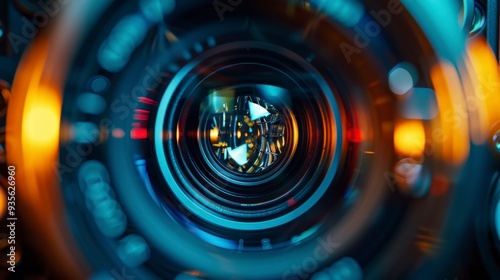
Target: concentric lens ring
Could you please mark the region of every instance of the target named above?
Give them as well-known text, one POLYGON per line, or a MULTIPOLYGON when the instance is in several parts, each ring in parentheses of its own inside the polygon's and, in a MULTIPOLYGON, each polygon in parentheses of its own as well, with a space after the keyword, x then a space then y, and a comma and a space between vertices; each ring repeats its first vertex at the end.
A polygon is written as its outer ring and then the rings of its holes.
MULTIPOLYGON (((159 105, 155 127, 155 148, 160 168, 170 190, 181 204, 204 221, 220 227, 241 230, 260 230, 277 227, 292 221, 312 208, 331 185, 340 161, 343 127, 337 123, 341 118, 336 98, 321 76, 308 62, 288 51, 272 44, 252 42, 236 42, 212 50, 196 61, 189 64, 179 71, 166 90, 159 105), (230 143, 218 140, 215 144, 222 147, 226 159, 233 165, 214 157, 213 144, 207 128, 212 129, 214 115, 205 111, 230 105, 235 108, 226 108, 220 118, 228 118, 236 126, 246 120, 252 125, 266 123, 279 123, 283 125, 272 129, 283 131, 280 155, 269 162, 267 170, 252 171, 255 166, 246 164, 252 159, 258 163, 264 152, 249 151, 256 142, 238 142, 234 135, 229 135, 230 143), (252 105, 244 104, 244 109, 240 110, 233 103, 241 98, 253 98, 252 105), (267 61, 255 62, 257 57, 280 57, 267 61), (300 73, 311 73, 309 80, 300 80, 300 73), (215 65, 202 66, 205 61, 217 61, 215 65), (192 73, 205 73, 202 78, 192 73), (166 108, 177 108, 168 112, 166 108), (221 86, 226 91, 222 95, 221 86)), ((267 145, 272 141, 263 138, 274 136, 269 134, 257 136, 267 145)), ((277 146, 268 146, 273 151, 277 151, 277 146)))

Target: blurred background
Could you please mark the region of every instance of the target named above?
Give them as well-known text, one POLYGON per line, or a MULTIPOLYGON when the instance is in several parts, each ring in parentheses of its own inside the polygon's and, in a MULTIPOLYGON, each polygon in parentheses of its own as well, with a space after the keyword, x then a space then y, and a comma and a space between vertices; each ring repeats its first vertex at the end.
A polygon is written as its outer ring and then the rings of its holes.
POLYGON ((132 0, 128 1, 0 0, 0 275, 0 279, 369 279, 500 279, 500 142, 499 9, 497 0, 261 0, 132 0))

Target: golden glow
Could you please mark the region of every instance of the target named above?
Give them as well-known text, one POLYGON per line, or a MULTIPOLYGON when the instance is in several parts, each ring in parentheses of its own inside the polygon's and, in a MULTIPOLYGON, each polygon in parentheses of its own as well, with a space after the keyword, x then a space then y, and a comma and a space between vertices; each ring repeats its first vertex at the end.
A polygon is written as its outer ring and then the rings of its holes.
POLYGON ((470 148, 469 123, 466 100, 462 90, 461 81, 455 68, 450 64, 446 62, 442 62, 433 67, 430 74, 435 90, 439 108, 441 114, 440 119, 440 123, 433 128, 432 139, 435 143, 441 144, 443 160, 458 165, 464 162, 468 157, 470 148))
POLYGON ((417 120, 410 121, 405 121, 400 123, 396 125, 394 135, 394 143, 396 151, 401 154, 406 155, 420 155, 423 153, 425 145, 425 132, 424 127, 422 122, 417 120))
POLYGON ((210 130, 210 139, 212 143, 216 143, 219 142, 219 132, 218 127, 214 127, 214 128, 210 130))
MULTIPOLYGON (((83 1, 72 1, 71 5, 67 5, 61 15, 59 24, 54 24, 52 32, 40 32, 35 39, 31 41, 18 66, 12 86, 12 93, 7 113, 6 136, 7 163, 16 167, 17 196, 22 203, 19 211, 30 217, 30 222, 25 224, 27 232, 36 232, 38 241, 33 244, 35 250, 41 252, 47 248, 51 248, 51 256, 53 263, 64 264, 57 267, 58 275, 66 275, 72 279, 87 279, 91 276, 88 268, 68 230, 66 212, 59 183, 58 172, 68 162, 59 162, 59 129, 62 99, 62 89, 65 83, 79 36, 86 14, 95 7, 83 1)), ((76 167, 66 167, 70 172, 75 172, 76 167)))
POLYGON ((492 51, 484 38, 477 38, 468 42, 467 49, 470 61, 467 65, 467 69, 469 73, 474 73, 477 75, 471 77, 471 85, 473 90, 466 92, 471 97, 467 100, 474 98, 474 106, 470 107, 471 114, 471 136, 474 143, 479 144, 485 143, 490 135, 490 131, 498 120, 500 120, 500 110, 497 108, 500 103, 500 75, 497 61, 492 51))
POLYGON ((6 211, 7 207, 7 199, 6 194, 3 188, 0 188, 0 218, 4 218, 3 217, 6 211))
POLYGON ((35 145, 42 145, 53 144, 57 145, 59 135, 60 121, 60 111, 61 105, 57 98, 46 89, 41 89, 35 94, 28 95, 32 98, 27 99, 23 121, 23 132, 26 136, 26 140, 35 145))

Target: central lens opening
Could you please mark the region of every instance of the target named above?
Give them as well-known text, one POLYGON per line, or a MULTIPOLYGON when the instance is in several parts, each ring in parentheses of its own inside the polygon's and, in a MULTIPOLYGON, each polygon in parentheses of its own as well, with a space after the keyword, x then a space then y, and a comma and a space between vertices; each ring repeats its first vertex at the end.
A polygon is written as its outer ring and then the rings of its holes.
MULTIPOLYGON (((194 214, 188 221, 204 227, 221 229, 221 235, 228 228, 242 230, 263 230, 287 224, 295 218, 311 211, 329 190, 335 179, 341 158, 343 133, 339 105, 330 85, 308 61, 292 52, 284 50, 276 45, 250 41, 220 45, 179 69, 168 85, 158 107, 155 124, 155 150, 160 168, 167 187, 164 191, 165 196, 194 214)), ((186 222, 182 211, 178 221, 186 222)))
POLYGON ((286 128, 289 121, 277 106, 256 95, 253 87, 244 86, 242 87, 230 87, 214 90, 208 97, 208 105, 203 109, 204 113, 200 123, 200 130, 204 131, 203 135, 209 138, 202 142, 209 144, 205 147, 211 150, 208 152, 222 167, 238 173, 258 173, 271 167, 287 152, 286 148, 292 133, 286 128))

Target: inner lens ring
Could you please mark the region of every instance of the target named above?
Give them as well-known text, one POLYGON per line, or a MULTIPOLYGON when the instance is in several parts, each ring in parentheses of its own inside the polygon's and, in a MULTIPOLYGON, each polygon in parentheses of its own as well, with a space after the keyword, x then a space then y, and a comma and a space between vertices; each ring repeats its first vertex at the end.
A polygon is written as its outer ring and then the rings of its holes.
MULTIPOLYGON (((164 175, 167 184, 174 195, 182 205, 204 220, 221 226, 235 229, 246 230, 250 229, 259 230, 279 226, 291 221, 304 213, 312 207, 321 197, 330 186, 335 176, 335 172, 326 172, 327 169, 336 170, 339 164, 342 141, 342 127, 333 124, 330 119, 340 120, 340 109, 330 107, 328 115, 323 117, 319 123, 323 124, 323 129, 331 131, 336 135, 337 139, 331 143, 333 154, 327 163, 319 164, 317 167, 322 169, 313 173, 312 181, 324 177, 322 182, 316 182, 314 185, 318 187, 301 205, 287 213, 267 220, 250 221, 239 221, 222 216, 218 213, 206 209, 200 202, 204 199, 202 194, 182 187, 172 174, 179 171, 178 167, 170 168, 165 155, 165 151, 163 135, 166 108, 172 106, 170 103, 176 89, 182 81, 192 70, 196 68, 197 64, 193 62, 187 64, 173 79, 166 91, 164 96, 159 105, 158 116, 155 125, 155 147, 156 151, 159 156, 159 166, 164 175), (332 127, 336 130, 334 133, 332 127)), ((316 79, 322 75, 313 75, 316 82, 324 95, 323 104, 337 105, 337 101, 327 83, 323 80, 316 81, 316 79)), ((279 53, 286 53, 289 55, 293 55, 289 50, 281 50, 281 48, 267 43, 244 42, 244 45, 279 53)), ((318 73, 310 65, 301 58, 294 54, 293 58, 296 61, 310 73, 318 73)), ((168 150, 169 160, 177 161, 175 160, 176 147, 169 146, 168 150)), ((241 47, 241 43, 232 45, 232 47, 241 47)), ((229 46, 221 46, 226 49, 229 46)), ((175 105, 180 105, 175 101, 175 105)))
MULTIPOLYGON (((199 128, 199 140, 200 148, 206 161, 214 167, 218 165, 230 174, 236 176, 227 176, 228 181, 234 178, 235 181, 238 181, 238 177, 244 178, 246 184, 253 184, 253 180, 259 177, 270 180, 272 174, 271 170, 278 171, 284 168, 287 162, 285 159, 292 157, 296 149, 293 139, 298 138, 296 126, 296 121, 292 112, 285 106, 279 106, 280 108, 276 110, 276 116, 282 117, 284 123, 281 137, 288 143, 293 142, 290 144, 284 145, 284 149, 280 150, 280 154, 276 154, 276 159, 264 168, 260 169, 251 167, 245 170, 236 170, 220 159, 218 154, 219 150, 214 150, 214 140, 217 136, 215 134, 217 130, 210 128, 218 124, 214 123, 215 118, 215 114, 209 110, 205 110, 201 117, 206 122, 201 122, 199 128), (208 136, 206 131, 210 131, 208 136), (272 169, 267 167, 274 166, 272 169), (281 154, 285 157, 280 157, 281 154), (214 119, 211 118, 213 115, 214 119)), ((252 132, 252 128, 256 131, 270 131, 269 126, 273 126, 273 122, 255 122, 250 120, 246 114, 243 122, 237 121, 236 126, 242 126, 246 123, 247 127, 246 130, 252 132), (257 123, 258 128, 248 127, 257 123)), ((270 143, 266 140, 263 132, 258 136, 261 141, 261 145, 254 150, 252 156, 255 157, 255 153, 266 153, 265 144, 270 143)), ((248 96, 237 96, 234 98, 241 99, 260 98, 259 95, 248 96)), ((255 85, 242 86, 242 87, 253 88, 255 85)), ((241 130, 237 130, 236 134, 241 134, 242 134, 241 130)), ((244 127, 243 131, 248 134, 244 127)), ((248 140, 244 142, 254 142, 248 140)), ((249 159, 249 163, 254 160, 249 159)), ((251 139, 256 142, 259 140, 251 139)), ((246 101, 249 103, 252 101, 246 101)))

